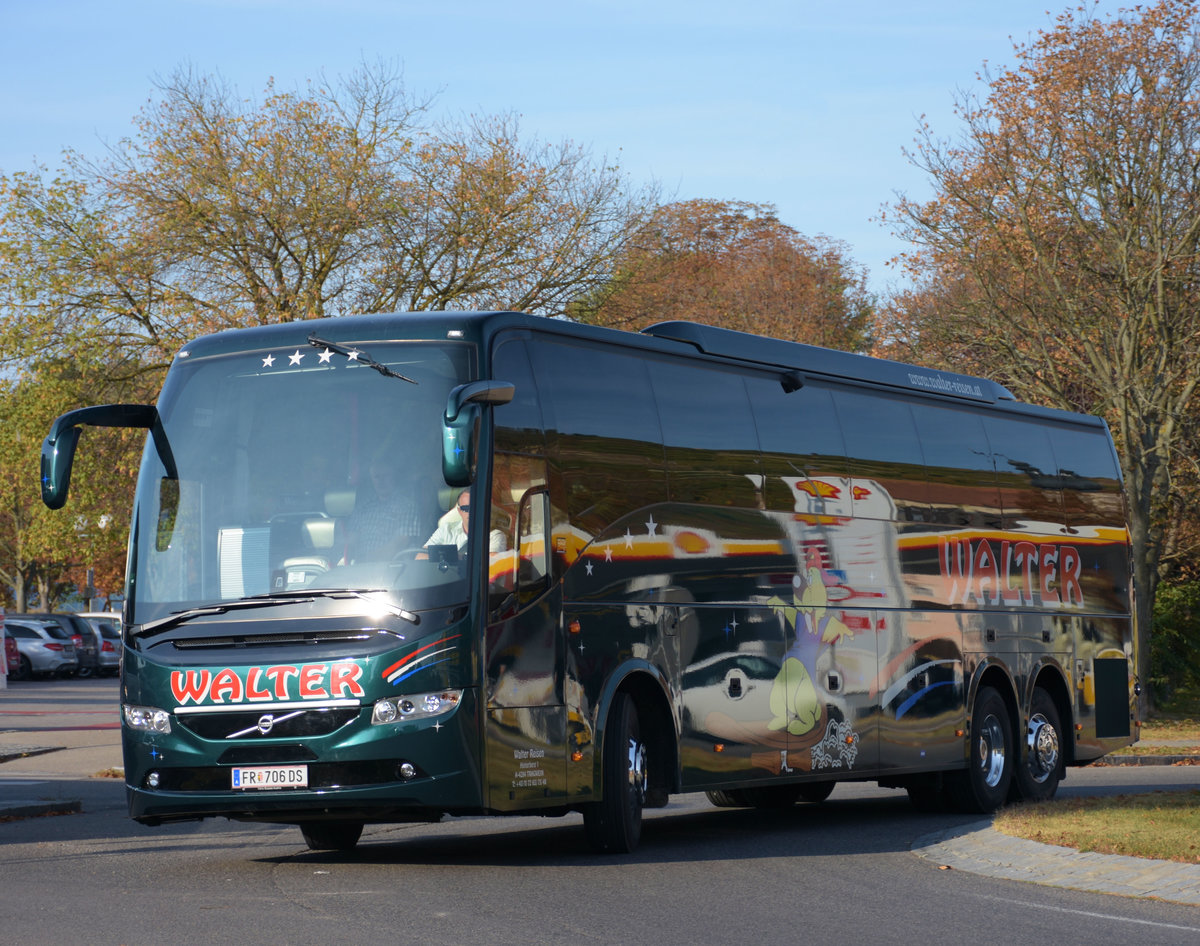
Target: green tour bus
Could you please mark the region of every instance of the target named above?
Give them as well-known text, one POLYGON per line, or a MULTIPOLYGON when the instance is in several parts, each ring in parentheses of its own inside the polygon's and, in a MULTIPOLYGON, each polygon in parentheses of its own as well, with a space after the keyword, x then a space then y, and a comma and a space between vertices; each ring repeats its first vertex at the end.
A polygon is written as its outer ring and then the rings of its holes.
POLYGON ((133 506, 123 621, 122 734, 129 814, 144 825, 214 817, 299 825, 311 849, 352 849, 367 823, 436 821, 446 815, 581 813, 588 838, 599 851, 630 852, 640 841, 643 809, 664 806, 671 793, 706 792, 715 805, 769 807, 824 801, 839 780, 869 780, 905 790, 919 808, 991 811, 1010 798, 1049 799, 1066 773, 1134 740, 1137 729, 1130 549, 1119 463, 1103 420, 1020 403, 990 381, 678 321, 628 333, 509 312, 387 314, 289 323, 222 332, 193 341, 175 357, 156 405, 87 406, 58 418, 42 447, 42 498, 53 509, 65 504, 73 455, 83 426, 135 426, 148 430, 133 506))

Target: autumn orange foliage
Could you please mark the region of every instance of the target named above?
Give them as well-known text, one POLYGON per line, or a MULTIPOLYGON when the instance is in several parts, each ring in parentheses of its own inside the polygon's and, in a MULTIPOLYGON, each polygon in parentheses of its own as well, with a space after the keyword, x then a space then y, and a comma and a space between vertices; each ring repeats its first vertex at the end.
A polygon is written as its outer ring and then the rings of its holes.
POLYGON ((833 348, 860 351, 867 343, 873 301, 867 290, 865 272, 851 261, 845 245, 823 237, 808 239, 778 220, 773 206, 735 201, 693 200, 664 205, 635 233, 608 286, 570 313, 592 323, 638 330, 661 320, 682 319, 833 348))

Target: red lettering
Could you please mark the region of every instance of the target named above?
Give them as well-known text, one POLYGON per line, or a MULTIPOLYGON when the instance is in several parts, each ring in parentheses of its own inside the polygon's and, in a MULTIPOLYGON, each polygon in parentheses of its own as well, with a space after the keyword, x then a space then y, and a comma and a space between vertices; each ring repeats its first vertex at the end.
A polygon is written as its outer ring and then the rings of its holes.
POLYGON ((948 596, 949 603, 959 602, 961 585, 962 603, 966 603, 968 587, 964 569, 963 553, 962 546, 967 546, 967 554, 969 554, 969 542, 939 538, 941 569, 943 577, 950 579, 950 588, 948 596))
POLYGON ((1062 599, 1064 604, 1071 606, 1084 606, 1084 597, 1080 581, 1081 567, 1081 556, 1076 548, 1069 546, 1061 546, 1059 557, 1059 567, 1062 599))
POLYGON ((299 683, 299 694, 301 698, 312 698, 328 696, 328 692, 319 686, 323 681, 329 665, 321 664, 304 665, 300 670, 299 683))
POLYGON ((211 680, 210 670, 193 671, 172 671, 170 677, 171 688, 175 699, 180 705, 185 704, 189 701, 199 703, 205 696, 211 680))
POLYGON ((1037 561, 1037 548, 1033 543, 1025 541, 1017 542, 1014 548, 1014 561, 1021 566, 1022 576, 1023 602, 1031 605, 1034 601, 1034 571, 1037 561))
POLYGON ((365 691, 358 681, 362 674, 362 667, 355 663, 350 662, 334 663, 331 668, 329 688, 331 696, 336 697, 349 695, 362 698, 365 691))
POLYGON ((974 595, 979 604, 985 606, 991 603, 999 603, 999 577, 996 563, 989 541, 983 540, 976 546, 972 562, 972 572, 974 595), (989 584, 993 591, 995 598, 993 602, 989 602, 987 590, 989 584))
POLYGON ((247 699, 254 701, 271 699, 271 694, 269 690, 260 688, 260 682, 263 676, 263 670, 259 667, 252 667, 249 672, 246 687, 246 693, 247 699))
POLYGON ((939 537, 939 564, 942 578, 948 583, 947 603, 1010 606, 1081 607, 1086 603, 1081 580, 1082 556, 1077 548, 1052 542, 1008 541, 952 539, 939 537))
POLYGON ((238 702, 242 700, 243 693, 242 682, 239 676, 231 669, 226 668, 218 672, 213 679, 210 695, 213 702, 218 703, 226 702, 224 694, 228 694, 230 702, 238 702))
POLYGON ((1046 544, 1041 547, 1039 564, 1041 597, 1043 605, 1056 604, 1060 603, 1060 596, 1054 585, 1057 573, 1058 551, 1057 546, 1046 544))
POLYGON ((1014 563, 1013 554, 1010 541, 1006 540, 1001 543, 1001 553, 1002 577, 1000 598, 1004 604, 1015 606, 1021 604, 1021 592, 1019 587, 1014 587, 1012 583, 1012 567, 1014 563))
POLYGON ((294 666, 283 665, 279 666, 272 666, 265 671, 265 676, 273 683, 275 699, 286 700, 288 696, 287 680, 291 677, 296 677, 299 673, 299 669, 294 666))

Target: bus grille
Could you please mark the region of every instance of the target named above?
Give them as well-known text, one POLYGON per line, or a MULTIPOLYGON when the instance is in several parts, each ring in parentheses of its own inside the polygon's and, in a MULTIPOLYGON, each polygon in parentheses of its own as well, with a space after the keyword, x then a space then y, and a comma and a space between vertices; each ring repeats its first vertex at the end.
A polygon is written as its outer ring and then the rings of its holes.
POLYGON ((175 717, 179 724, 199 737, 210 740, 283 738, 290 739, 328 735, 355 719, 361 711, 360 707, 337 708, 316 708, 304 710, 282 710, 274 712, 264 712, 266 707, 246 712, 192 713, 175 717))

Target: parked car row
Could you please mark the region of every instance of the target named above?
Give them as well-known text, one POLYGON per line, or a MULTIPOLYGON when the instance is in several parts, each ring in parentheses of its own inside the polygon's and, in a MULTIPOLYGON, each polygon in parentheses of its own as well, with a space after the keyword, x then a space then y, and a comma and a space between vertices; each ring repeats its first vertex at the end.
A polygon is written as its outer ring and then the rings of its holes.
POLYGON ((10 679, 25 680, 48 675, 58 676, 77 675, 83 677, 99 674, 114 674, 119 670, 120 652, 120 616, 110 612, 27 614, 7 614, 4 619, 5 648, 8 660, 8 675, 10 679))

